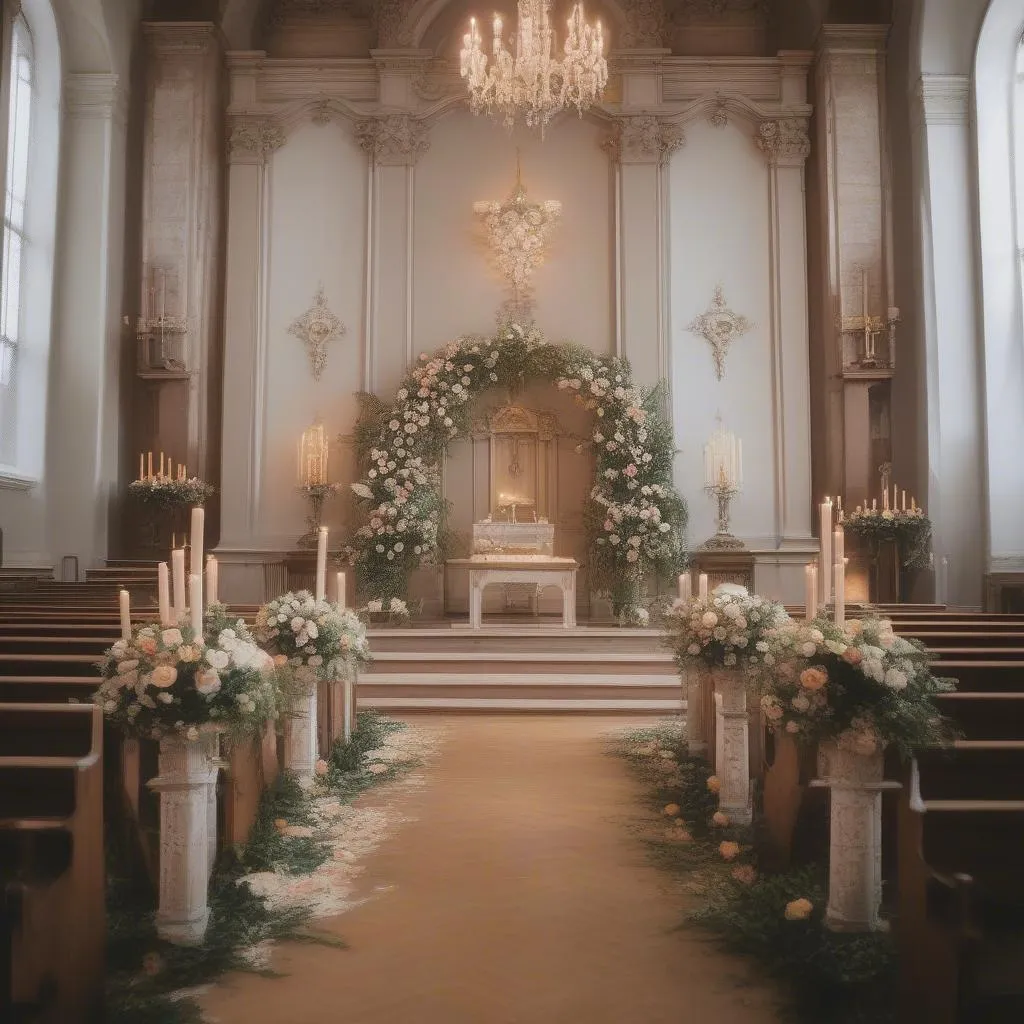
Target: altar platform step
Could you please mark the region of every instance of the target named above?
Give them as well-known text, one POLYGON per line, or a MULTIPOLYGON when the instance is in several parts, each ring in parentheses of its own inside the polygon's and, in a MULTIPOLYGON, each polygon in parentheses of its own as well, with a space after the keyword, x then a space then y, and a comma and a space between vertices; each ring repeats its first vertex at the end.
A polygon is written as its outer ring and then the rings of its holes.
POLYGON ((374 660, 359 678, 359 704, 389 710, 529 711, 675 713, 683 708, 681 683, 670 653, 660 646, 653 631, 586 628, 530 631, 528 627, 492 628, 471 632, 448 628, 427 628, 372 630, 370 644, 374 660))

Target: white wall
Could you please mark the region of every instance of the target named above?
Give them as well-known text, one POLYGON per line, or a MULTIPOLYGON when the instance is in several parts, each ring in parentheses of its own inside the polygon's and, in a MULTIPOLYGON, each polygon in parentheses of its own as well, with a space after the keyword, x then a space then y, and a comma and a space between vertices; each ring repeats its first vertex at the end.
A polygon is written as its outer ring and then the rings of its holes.
MULTIPOLYGON (((298 438, 320 416, 332 441, 329 467, 333 480, 349 460, 349 453, 337 443, 337 435, 350 434, 358 412, 357 391, 361 389, 365 275, 366 159, 349 132, 336 123, 320 126, 310 123, 299 126, 272 158, 269 239, 268 316, 265 417, 256 427, 263 435, 263 464, 258 521, 261 542, 270 547, 291 546, 304 529, 305 503, 296 490, 298 438), (328 343, 327 363, 318 382, 314 380, 305 344, 288 332, 289 325, 312 305, 317 284, 323 284, 328 307, 347 326, 345 335, 328 343)), ((326 506, 325 523, 337 527, 345 504, 335 499, 326 506)))
POLYGON ((442 119, 431 131, 430 148, 417 164, 414 228, 414 351, 430 351, 460 334, 492 332, 497 310, 506 297, 503 279, 491 264, 483 227, 471 209, 475 200, 505 200, 515 184, 516 150, 520 150, 524 185, 531 201, 559 200, 563 207, 562 219, 551 235, 548 261, 534 274, 537 324, 551 340, 573 340, 601 354, 611 354, 613 333, 613 287, 612 172, 607 154, 599 147, 603 129, 592 121, 563 116, 542 141, 534 132, 518 131, 511 135, 489 120, 460 109, 442 119))
POLYGON ((758 546, 774 540, 778 531, 775 519, 776 492, 772 394, 768 168, 745 128, 732 123, 720 129, 702 120, 689 127, 686 145, 673 155, 670 171, 671 347, 673 420, 680 452, 676 480, 690 507, 690 541, 697 545, 715 533, 717 505, 703 493, 703 444, 717 428, 716 415, 721 414, 724 427, 743 440, 744 491, 733 504, 732 532, 758 546), (752 321, 753 329, 733 342, 726 357, 724 379, 717 381, 710 344, 686 329, 696 316, 710 308, 717 284, 722 284, 728 308, 752 321))

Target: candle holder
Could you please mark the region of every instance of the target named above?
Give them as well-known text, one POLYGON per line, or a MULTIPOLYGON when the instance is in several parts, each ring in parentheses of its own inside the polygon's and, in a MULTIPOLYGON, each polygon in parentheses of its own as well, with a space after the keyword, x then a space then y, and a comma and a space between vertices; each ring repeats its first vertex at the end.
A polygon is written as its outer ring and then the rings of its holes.
POLYGON ((703 550, 741 550, 746 547, 742 541, 731 534, 729 529, 730 519, 730 505, 732 500, 739 492, 739 488, 729 482, 723 477, 713 486, 705 486, 705 491, 717 500, 717 533, 702 545, 703 550))
POLYGON ((325 500, 337 493, 340 485, 327 483, 309 484, 300 486, 299 490, 306 497, 310 504, 310 514, 306 516, 307 531, 298 540, 296 545, 300 548, 316 548, 318 544, 319 531, 322 520, 322 511, 325 500))

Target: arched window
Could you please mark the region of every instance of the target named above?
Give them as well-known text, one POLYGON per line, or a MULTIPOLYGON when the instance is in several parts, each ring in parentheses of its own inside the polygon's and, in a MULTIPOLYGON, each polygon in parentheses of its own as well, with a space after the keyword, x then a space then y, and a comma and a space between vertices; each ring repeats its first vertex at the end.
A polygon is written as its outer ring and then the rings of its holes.
POLYGON ((9 98, 8 109, 6 176, 2 246, 0 250, 0 463, 15 464, 17 456, 17 394, 19 351, 24 335, 24 305, 25 295, 23 270, 29 238, 26 231, 26 212, 29 195, 30 144, 33 116, 33 75, 34 67, 32 37, 25 17, 20 14, 13 24, 7 88, 9 98))

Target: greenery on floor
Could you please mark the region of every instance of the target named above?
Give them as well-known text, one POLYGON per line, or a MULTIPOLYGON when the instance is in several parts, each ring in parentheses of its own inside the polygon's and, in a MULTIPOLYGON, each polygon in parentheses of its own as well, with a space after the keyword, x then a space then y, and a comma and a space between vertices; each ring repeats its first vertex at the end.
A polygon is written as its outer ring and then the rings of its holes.
POLYGON ((667 726, 634 732, 621 739, 616 752, 627 760, 649 788, 651 802, 665 820, 664 832, 650 841, 652 854, 661 866, 684 877, 695 904, 686 921, 705 929, 725 950, 747 956, 786 988, 793 1017, 803 1024, 884 1024, 894 1019, 896 969, 894 943, 887 933, 845 935, 833 932, 824 926, 826 895, 824 870, 812 865, 769 874, 761 869, 763 846, 756 826, 737 826, 717 811, 717 781, 706 761, 689 753, 680 725, 667 726))
POLYGON ((273 975, 250 953, 268 940, 306 941, 338 946, 343 944, 311 928, 312 907, 273 906, 243 883, 244 876, 269 871, 291 875, 308 875, 332 857, 332 850, 314 812, 314 799, 329 796, 347 803, 370 787, 392 779, 411 766, 409 762, 383 762, 373 756, 389 734, 405 727, 370 711, 359 714, 350 742, 336 742, 316 788, 304 790, 293 775, 284 771, 264 793, 247 844, 220 856, 210 887, 210 922, 204 943, 196 947, 175 946, 156 937, 154 895, 145 879, 125 877, 127 859, 115 848, 111 849, 108 894, 107 1006, 105 1020, 110 1024, 200 1024, 200 1007, 188 992, 230 971, 243 970, 273 975))

